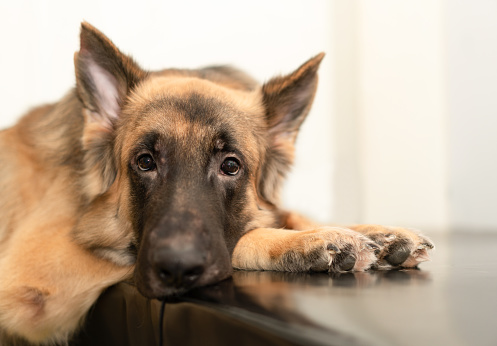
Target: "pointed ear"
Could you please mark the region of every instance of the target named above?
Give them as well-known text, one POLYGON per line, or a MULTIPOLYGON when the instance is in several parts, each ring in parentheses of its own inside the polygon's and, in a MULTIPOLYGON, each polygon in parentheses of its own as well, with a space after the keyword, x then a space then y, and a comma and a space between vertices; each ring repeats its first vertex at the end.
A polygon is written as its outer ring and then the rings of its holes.
POLYGON ((82 23, 80 38, 80 51, 75 54, 75 64, 77 88, 78 95, 83 105, 83 112, 85 121, 82 139, 83 148, 85 152, 84 162, 85 170, 84 178, 86 195, 90 200, 107 190, 113 182, 116 176, 117 170, 112 147, 115 124, 121 113, 121 109, 128 94, 137 83, 146 77, 146 73, 129 57, 121 53, 108 38, 88 23, 82 23))
POLYGON ((114 122, 119 116, 122 104, 127 94, 146 74, 131 58, 121 53, 113 43, 103 34, 88 23, 83 22, 81 26, 80 41, 80 51, 75 54, 75 64, 77 88, 78 94, 84 106, 89 112, 90 122, 96 122, 110 131, 114 122))
POLYGON ((259 192, 262 199, 272 204, 277 204, 282 183, 293 161, 294 155, 294 143, 300 127, 310 110, 317 86, 318 79, 317 71, 325 53, 321 53, 309 60, 292 73, 286 76, 274 78, 262 86, 263 102, 266 112, 266 119, 268 127, 268 146, 265 159, 259 177, 259 192))
POLYGON ((264 84, 262 88, 263 94, 263 102, 265 106, 268 125, 270 133, 274 136, 282 136, 294 142, 301 124, 304 120, 310 110, 317 86, 318 78, 317 71, 325 53, 321 53, 303 64, 297 70, 290 74, 282 77, 277 77, 264 84))

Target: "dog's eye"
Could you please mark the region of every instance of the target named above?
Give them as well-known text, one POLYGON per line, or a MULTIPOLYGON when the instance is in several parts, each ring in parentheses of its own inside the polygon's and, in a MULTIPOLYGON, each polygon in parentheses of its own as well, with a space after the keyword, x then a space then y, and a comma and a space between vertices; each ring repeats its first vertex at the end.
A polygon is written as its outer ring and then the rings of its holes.
POLYGON ((137 164, 139 169, 143 171, 147 171, 152 170, 155 168, 155 162, 150 154, 144 154, 140 156, 139 156, 137 160, 137 164))
POLYGON ((231 158, 226 158, 220 167, 222 172, 227 175, 233 175, 231 176, 238 174, 238 173, 240 169, 240 164, 238 160, 230 157, 231 158))

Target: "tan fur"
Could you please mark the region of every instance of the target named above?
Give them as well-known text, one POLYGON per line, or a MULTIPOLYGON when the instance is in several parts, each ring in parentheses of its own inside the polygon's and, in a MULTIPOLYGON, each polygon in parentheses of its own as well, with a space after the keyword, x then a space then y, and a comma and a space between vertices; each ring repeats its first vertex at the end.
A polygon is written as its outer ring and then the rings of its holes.
POLYGON ((304 216, 294 212, 288 212, 283 214, 283 222, 284 228, 289 229, 300 230, 304 230, 314 228, 319 228, 320 226, 315 222, 309 219, 304 216))
MULTIPOLYGON (((76 204, 71 197, 74 188, 71 177, 64 171, 52 171, 49 162, 44 162, 33 149, 24 144, 26 140, 21 122, 19 126, 0 133, 0 161, 9 163, 9 170, 2 168, 2 207, 0 211, 0 218, 11 220, 2 231, 2 245, 0 255, 0 324, 6 332, 16 335, 23 335, 32 342, 66 340, 69 331, 76 329, 84 314, 105 287, 126 277, 129 273, 130 268, 119 267, 109 262, 99 260, 73 242, 69 234, 74 224, 74 217, 76 204), (54 186, 53 180, 59 181, 54 186)), ((43 109, 32 112, 28 117, 36 117, 43 109)))
POLYGON ((336 227, 325 227, 308 230, 298 231, 284 229, 254 229, 239 240, 233 254, 232 263, 235 268, 257 270, 298 271, 322 271, 328 269, 336 254, 326 248, 328 244, 335 244, 339 249, 346 245, 351 245, 358 258, 354 270, 361 271, 368 269, 375 258, 374 254, 371 249, 366 247, 367 240, 361 235, 348 229, 336 227), (310 253, 316 253, 317 257, 308 258, 310 253), (291 256, 291 261, 285 258, 285 254, 291 256))

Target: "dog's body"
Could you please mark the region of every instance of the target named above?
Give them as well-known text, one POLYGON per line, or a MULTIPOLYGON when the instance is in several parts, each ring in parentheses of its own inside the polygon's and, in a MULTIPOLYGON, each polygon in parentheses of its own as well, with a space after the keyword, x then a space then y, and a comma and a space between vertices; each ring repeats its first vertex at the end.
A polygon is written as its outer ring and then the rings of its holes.
POLYGON ((82 24, 81 49, 75 57, 77 87, 56 104, 37 108, 22 118, 17 125, 0 133, 0 328, 5 337, 20 337, 35 343, 64 342, 78 326, 103 289, 133 276, 141 293, 152 298, 178 295, 193 287, 214 283, 230 276, 232 268, 293 271, 326 270, 334 271, 365 270, 373 266, 388 268, 398 266, 413 267, 427 259, 427 249, 433 246, 426 238, 405 229, 376 226, 356 226, 351 229, 319 227, 296 215, 278 210, 278 194, 281 181, 293 159, 293 145, 300 125, 309 111, 317 84, 317 70, 323 54, 311 59, 290 75, 272 79, 262 87, 240 71, 226 67, 214 67, 196 70, 167 70, 147 73, 114 46, 107 38, 88 24, 82 24))

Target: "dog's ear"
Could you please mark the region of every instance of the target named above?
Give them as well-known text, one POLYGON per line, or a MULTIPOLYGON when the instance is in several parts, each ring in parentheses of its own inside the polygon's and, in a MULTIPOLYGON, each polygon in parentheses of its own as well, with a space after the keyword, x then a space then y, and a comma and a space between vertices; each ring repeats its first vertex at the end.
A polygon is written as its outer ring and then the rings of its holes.
POLYGON ((130 57, 120 52, 114 44, 103 34, 88 23, 83 22, 81 26, 80 41, 80 51, 75 54, 75 63, 77 87, 78 94, 84 106, 89 112, 90 120, 99 123, 111 131, 114 122, 119 116, 121 107, 128 93, 146 74, 130 57))
POLYGON ((83 148, 85 152, 85 192, 90 199, 106 191, 115 179, 116 171, 112 149, 115 127, 128 94, 138 82, 146 77, 146 72, 139 67, 130 57, 120 52, 114 44, 104 35, 88 23, 82 23, 80 37, 80 51, 74 54, 77 88, 77 93, 82 103, 85 123, 82 140, 83 148))
POLYGON ((294 143, 301 125, 305 119, 311 107, 317 87, 318 80, 317 71, 325 54, 321 53, 307 61, 291 74, 273 78, 263 85, 262 89, 263 104, 265 108, 269 139, 269 144, 265 162, 262 169, 259 185, 263 198, 272 203, 276 203, 278 198, 279 190, 282 181, 293 162, 294 152, 294 143))
POLYGON ((263 101, 266 111, 266 115, 270 132, 273 136, 280 137, 282 136, 294 142, 301 124, 309 112, 317 86, 318 79, 317 72, 320 64, 324 56, 324 52, 307 61, 291 74, 280 77, 276 77, 264 84, 262 88, 263 94, 263 101))

